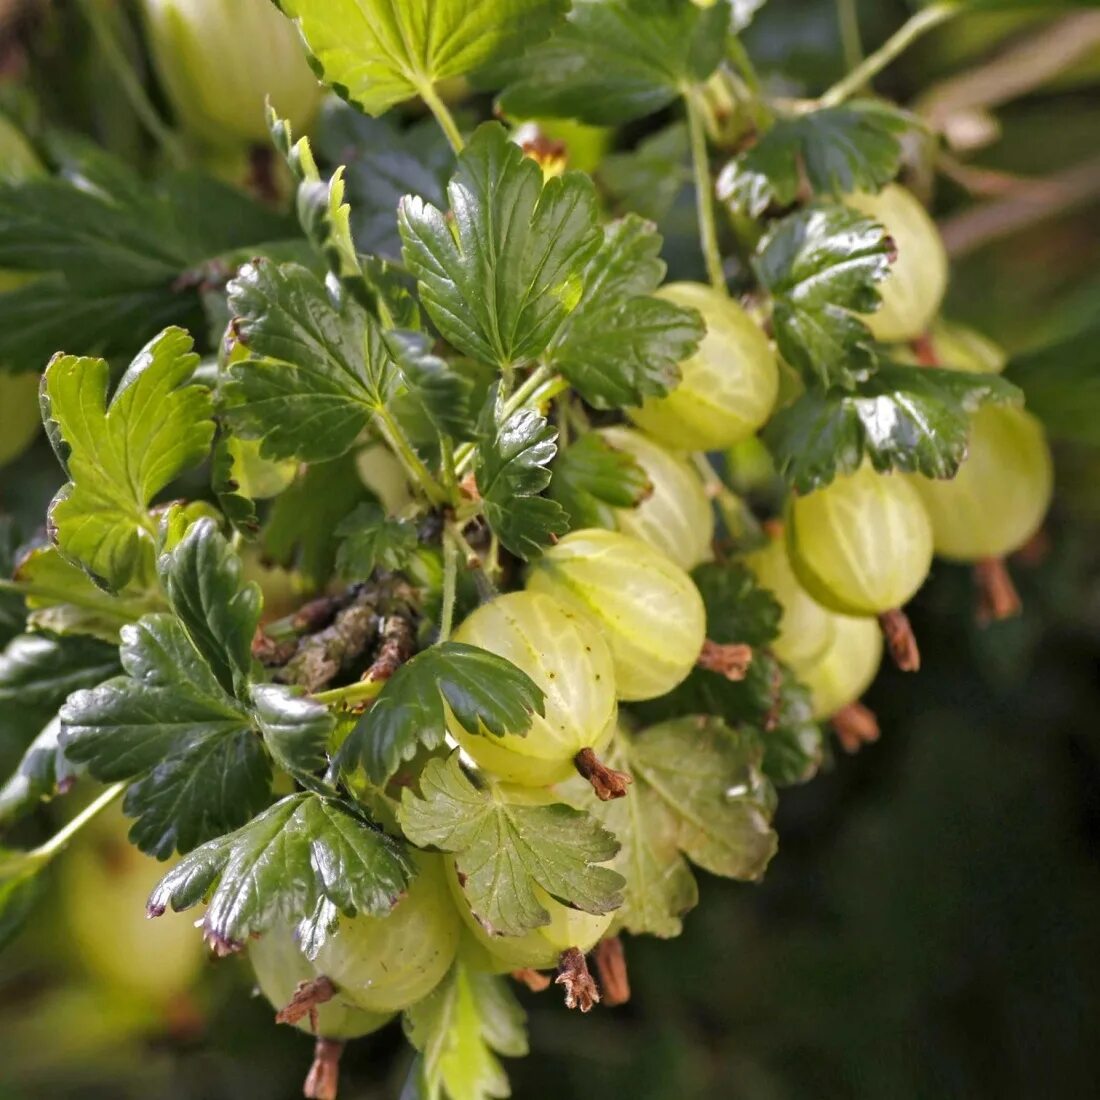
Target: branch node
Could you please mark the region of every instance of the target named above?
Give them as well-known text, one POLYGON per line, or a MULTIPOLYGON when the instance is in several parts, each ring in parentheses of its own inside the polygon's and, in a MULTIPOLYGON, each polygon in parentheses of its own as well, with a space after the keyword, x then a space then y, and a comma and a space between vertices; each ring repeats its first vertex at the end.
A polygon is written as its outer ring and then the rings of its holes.
POLYGON ((587 967, 584 955, 577 947, 571 947, 562 952, 559 961, 555 983, 564 986, 566 1007, 586 1013, 601 1000, 599 990, 587 967))
POLYGON ((890 653, 897 667, 902 671, 915 672, 920 669, 920 654, 917 642, 907 615, 901 609, 895 608, 879 615, 878 619, 890 653))
POLYGON ((629 1002, 631 994, 629 978, 623 946, 620 937, 613 936, 601 940, 594 950, 594 959, 599 977, 599 983, 603 993, 603 1003, 611 1008, 629 1002))
POLYGON ((574 757, 574 764, 579 774, 591 784, 598 798, 603 802, 623 797, 627 794, 632 778, 629 774, 615 770, 602 763, 591 748, 587 747, 580 750, 574 757))

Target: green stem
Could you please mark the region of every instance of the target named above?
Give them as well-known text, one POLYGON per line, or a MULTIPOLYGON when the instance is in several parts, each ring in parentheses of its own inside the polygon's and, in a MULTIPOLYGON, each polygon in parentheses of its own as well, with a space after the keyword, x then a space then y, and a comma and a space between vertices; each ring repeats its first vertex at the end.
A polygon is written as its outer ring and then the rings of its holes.
POLYGON ((762 83, 748 53, 738 36, 730 36, 727 46, 727 54, 728 58, 749 91, 758 99, 763 99, 763 88, 762 83))
POLYGON ((439 640, 447 642, 452 630, 456 597, 457 575, 459 548, 449 529, 444 531, 443 544, 443 582, 439 640))
POLYGON ((711 176, 703 113, 693 89, 686 89, 685 94, 696 194, 700 242, 709 279, 715 289, 728 294, 719 247, 713 195, 713 182, 711 176))
POLYGON ((147 95, 139 77, 107 22, 105 10, 94 0, 77 0, 102 52, 111 66, 132 109, 139 120, 176 168, 187 168, 189 160, 183 144, 176 133, 165 123, 147 95))
POLYGON ((81 829, 118 798, 128 786, 128 782, 120 782, 108 788, 72 819, 48 841, 28 854, 28 858, 39 864, 44 865, 52 860, 70 841, 81 829))
POLYGON ((961 6, 952 0, 945 2, 934 3, 916 13, 877 50, 871 54, 825 93, 817 102, 823 107, 837 106, 862 89, 880 72, 905 51, 908 47, 925 34, 958 14, 961 6))
POLYGON ((382 406, 376 410, 376 420, 383 438, 399 459, 411 480, 418 484, 431 503, 435 505, 446 503, 448 495, 431 474, 421 459, 416 454, 399 425, 386 407, 382 406))
POLYGON ((704 483, 708 497, 717 505, 728 532, 738 545, 755 545, 763 540, 763 533, 758 522, 744 502, 730 490, 716 472, 705 454, 697 452, 690 456, 704 483))
POLYGON ((858 0, 836 0, 837 15, 844 58, 846 68, 851 70, 857 67, 863 59, 863 50, 858 15, 858 0))
POLYGON ((456 155, 461 153, 465 147, 465 143, 461 133, 448 107, 436 92, 433 84, 427 83, 419 89, 422 100, 433 114, 456 155))
POLYGON ((346 686, 321 692, 313 695, 312 700, 327 706, 340 705, 349 707, 359 703, 371 701, 379 695, 387 681, 383 680, 362 680, 346 686))

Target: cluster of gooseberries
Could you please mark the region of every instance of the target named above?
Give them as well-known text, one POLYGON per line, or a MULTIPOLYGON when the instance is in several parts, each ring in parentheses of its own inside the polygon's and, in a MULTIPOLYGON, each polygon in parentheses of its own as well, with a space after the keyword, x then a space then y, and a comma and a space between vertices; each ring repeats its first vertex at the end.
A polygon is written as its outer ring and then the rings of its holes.
MULTIPOLYGON (((553 787, 577 772, 601 774, 604 798, 625 794, 598 761, 616 731, 619 705, 662 697, 681 683, 705 652, 705 610, 689 571, 715 554, 715 521, 710 490, 688 453, 733 448, 751 439, 771 414, 779 392, 780 364, 760 327, 740 305, 707 286, 683 283, 663 287, 663 296, 701 311, 708 331, 697 353, 682 364, 682 382, 671 394, 627 411, 631 423, 597 429, 606 443, 636 459, 651 488, 636 506, 615 511, 615 529, 585 528, 563 537, 528 569, 524 588, 497 596, 472 611, 453 638, 501 655, 529 675, 546 694, 545 712, 524 736, 488 737, 451 719, 450 732, 468 762, 507 788, 511 801, 551 802, 553 787)), ((1051 497, 1051 461, 1042 430, 1030 414, 1013 407, 989 407, 973 416, 968 457, 951 481, 875 471, 868 463, 815 492, 788 498, 784 514, 764 523, 764 540, 739 558, 783 608, 773 651, 810 690, 815 719, 832 721, 842 746, 850 751, 879 735, 873 714, 858 702, 878 672, 886 639, 901 668, 915 669, 920 659, 902 610, 927 577, 934 555, 979 566, 994 596, 991 610, 1004 615, 1007 576, 999 562, 1035 534, 1051 497)), ((345 919, 314 960, 306 960, 289 928, 263 936, 249 950, 262 989, 287 1019, 336 1041, 369 1032, 434 988, 458 951, 468 964, 493 972, 529 972, 556 967, 565 952, 586 953, 615 928, 614 914, 592 915, 569 908, 540 890, 550 922, 521 936, 496 935, 472 914, 452 856, 418 852, 419 876, 390 917, 345 919), (325 1003, 294 1012, 296 991, 328 982, 325 1003)), ((884 307, 868 319, 878 340, 895 344, 896 357, 966 370, 996 371, 1004 364, 996 349, 976 335, 935 319, 946 283, 946 259, 932 222, 913 196, 896 185, 854 203, 887 226, 898 247, 898 259, 883 288, 884 307)))

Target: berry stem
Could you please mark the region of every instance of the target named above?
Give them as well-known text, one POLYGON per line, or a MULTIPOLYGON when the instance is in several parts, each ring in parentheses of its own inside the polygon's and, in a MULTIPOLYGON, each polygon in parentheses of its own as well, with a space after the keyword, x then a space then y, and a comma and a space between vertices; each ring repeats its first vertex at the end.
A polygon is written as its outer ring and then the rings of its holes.
POLYGON ((713 188, 705 130, 704 115, 695 89, 687 88, 684 93, 689 131, 695 184, 700 242, 709 279, 714 288, 724 294, 728 293, 719 246, 714 206, 713 188))
POLYGON ((460 154, 465 147, 465 141, 449 109, 443 100, 437 94, 434 87, 429 81, 418 89, 422 100, 432 113, 439 125, 456 155, 460 154))
POLYGON ((988 557, 974 564, 973 573, 978 592, 977 618, 980 626, 1018 616, 1022 610, 1022 603, 1004 559, 999 557, 988 557))
POLYGON ((831 87, 818 101, 818 107, 835 107, 863 89, 869 82, 922 36, 958 14, 965 6, 950 0, 934 3, 917 12, 877 50, 868 56, 842 79, 831 87))
POLYGON ((836 0, 837 15, 842 45, 846 66, 851 70, 859 66, 863 58, 863 48, 858 15, 857 0, 836 0))
POLYGON ((443 642, 449 639, 453 625, 456 596, 459 547, 449 528, 445 528, 442 541, 443 559, 443 574, 442 599, 440 617, 439 640, 443 642))
POLYGON ((542 992, 549 988, 551 980, 548 976, 533 968, 521 968, 511 972, 511 977, 525 986, 529 990, 534 993, 542 992))
POLYGON ((304 1083, 303 1096, 308 1100, 337 1100, 339 1080, 339 1066, 345 1043, 335 1040, 319 1038, 315 1042, 314 1060, 304 1083))
POLYGON ((563 951, 559 959, 558 971, 553 983, 562 985, 565 990, 565 1003, 567 1008, 576 1008, 585 1014, 600 1001, 600 992, 588 969, 584 955, 578 948, 572 947, 563 951))
POLYGON ((844 751, 850 754, 857 752, 863 744, 875 742, 879 739, 880 729, 876 715, 862 703, 856 701, 845 706, 833 715, 830 722, 844 751))
POLYGON ((893 609, 878 615, 879 622, 892 658, 901 671, 916 672, 920 667, 920 655, 918 645, 909 620, 904 611, 900 609, 893 609))
POLYGON ((632 778, 629 774, 615 770, 602 763, 591 748, 585 747, 574 756, 574 764, 579 774, 591 784, 598 798, 603 802, 623 797, 627 794, 632 778))
POLYGON ((629 1001, 631 994, 629 978, 622 941, 619 937, 613 936, 600 940, 593 953, 603 995, 603 1003, 609 1007, 621 1005, 629 1001))

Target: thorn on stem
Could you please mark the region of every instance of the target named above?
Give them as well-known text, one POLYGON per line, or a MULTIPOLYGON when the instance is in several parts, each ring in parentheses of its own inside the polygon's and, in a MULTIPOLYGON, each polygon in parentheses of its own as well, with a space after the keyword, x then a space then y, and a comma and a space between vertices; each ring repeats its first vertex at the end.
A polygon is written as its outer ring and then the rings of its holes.
POLYGON ((345 1043, 340 1041, 322 1038, 318 1038, 315 1045, 314 1060, 304 1083, 303 1096, 310 1100, 337 1100, 339 1080, 339 1066, 345 1043))
POLYGON ((534 969, 528 968, 523 968, 511 971, 511 977, 516 981, 526 986, 531 992, 538 993, 545 991, 551 984, 550 977, 534 969))
POLYGON ((707 638, 697 660, 698 667, 720 674, 730 681, 738 682, 745 679, 753 660, 753 652, 751 646, 739 643, 717 643, 707 638))
POLYGON ((1017 590, 1003 558, 992 557, 982 559, 974 565, 973 574, 978 593, 977 622, 983 626, 1017 616, 1021 613, 1022 604, 1017 590))
POLYGON ((632 777, 626 773, 615 770, 602 763, 591 748, 584 748, 575 755, 574 764, 579 774, 591 784, 598 798, 602 801, 608 801, 626 796, 632 777))
POLYGON ((896 608, 878 615, 878 619, 889 651, 897 667, 902 671, 915 672, 920 669, 920 654, 917 642, 909 620, 904 611, 896 608))
POLYGON ((317 1030, 317 1010, 319 1006, 331 1000, 335 996, 336 988, 328 976, 321 976, 299 982, 290 1001, 278 1011, 275 1018, 277 1023, 295 1025, 308 1015, 310 1019, 311 1028, 315 1034, 317 1030))
POLYGON ((584 955, 577 947, 565 949, 560 956, 555 983, 563 986, 565 990, 565 1005, 571 1009, 576 1008, 585 1014, 601 1000, 599 990, 587 967, 584 955))
POLYGON ((862 703, 856 701, 842 708, 834 714, 830 720, 839 742, 844 751, 850 754, 857 752, 863 744, 872 743, 880 738, 880 729, 876 715, 862 703))
POLYGON ((594 951, 594 958, 605 1005, 612 1007, 624 1004, 629 1001, 631 994, 629 978, 622 941, 618 936, 611 936, 600 941, 594 951))

